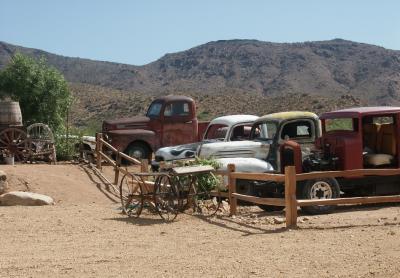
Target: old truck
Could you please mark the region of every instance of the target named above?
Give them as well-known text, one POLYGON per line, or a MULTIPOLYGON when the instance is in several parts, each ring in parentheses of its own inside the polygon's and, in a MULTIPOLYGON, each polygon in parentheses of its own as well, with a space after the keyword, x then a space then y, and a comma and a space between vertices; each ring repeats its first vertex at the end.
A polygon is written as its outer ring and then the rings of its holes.
MULTIPOLYGON (((343 170, 381 168, 399 168, 400 164, 399 152, 400 148, 399 132, 400 128, 400 107, 361 107, 341 110, 325 113, 320 116, 322 135, 316 138, 314 146, 305 152, 304 146, 289 136, 288 140, 282 140, 282 131, 276 131, 267 159, 262 161, 251 157, 246 159, 247 168, 254 163, 258 168, 247 172, 268 172, 283 173, 285 166, 294 165, 297 173, 317 171, 343 170), (273 144, 278 144, 278 148, 272 148, 273 144)), ((342 194, 354 196, 400 194, 400 176, 355 176, 351 178, 328 178, 308 180, 297 184, 297 197, 305 199, 337 198, 342 194)), ((251 189, 251 194, 264 197, 282 197, 284 193, 284 187, 282 183, 243 180, 238 182, 238 187, 241 183, 251 189)), ((335 206, 309 206, 301 209, 312 214, 331 212, 335 206)), ((224 158, 219 161, 224 162, 224 166, 235 161, 231 158, 224 158)), ((272 206, 261 206, 267 210, 275 210, 281 208, 272 206)), ((238 171, 245 166, 237 165, 238 171)))
POLYGON ((193 99, 185 96, 164 96, 156 99, 151 103, 145 116, 139 116, 114 120, 107 120, 103 122, 102 131, 108 141, 117 149, 131 156, 138 158, 146 158, 150 160, 153 152, 161 147, 191 143, 200 141, 209 122, 199 122, 196 115, 196 106, 193 99))
MULTIPOLYGON (((280 152, 283 145, 293 141, 298 142, 303 156, 305 157, 311 153, 311 150, 317 138, 321 136, 321 128, 319 119, 317 115, 311 112, 303 111, 293 111, 289 112, 282 112, 270 114, 260 117, 254 122, 250 133, 250 137, 248 141, 226 142, 219 142, 202 145, 199 149, 197 155, 202 158, 214 157, 221 165, 221 170, 226 170, 228 164, 232 163, 236 165, 236 170, 243 172, 280 172, 282 169, 280 152)), ((265 191, 265 188, 275 188, 273 187, 265 187, 265 182, 241 180, 237 180, 237 192, 249 195, 271 197, 275 196, 275 192, 265 191)), ((260 206, 262 208, 267 210, 276 209, 276 207, 260 206)))
POLYGON ((248 140, 253 122, 259 117, 254 115, 229 115, 227 116, 217 117, 211 121, 207 128, 201 141, 189 144, 160 148, 155 153, 155 159, 152 163, 153 169, 156 169, 160 161, 169 161, 190 158, 195 156, 196 152, 200 145, 216 142, 228 142, 248 140))

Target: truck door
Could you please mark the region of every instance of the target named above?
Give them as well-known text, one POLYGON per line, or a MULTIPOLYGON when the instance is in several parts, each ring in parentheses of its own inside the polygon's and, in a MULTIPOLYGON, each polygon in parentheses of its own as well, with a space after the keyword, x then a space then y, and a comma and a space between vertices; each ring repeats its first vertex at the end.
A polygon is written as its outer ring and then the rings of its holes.
POLYGON ((163 115, 164 119, 162 141, 163 146, 168 146, 177 145, 195 142, 197 138, 197 119, 193 114, 192 107, 190 103, 186 101, 174 101, 166 104, 164 108, 163 115))

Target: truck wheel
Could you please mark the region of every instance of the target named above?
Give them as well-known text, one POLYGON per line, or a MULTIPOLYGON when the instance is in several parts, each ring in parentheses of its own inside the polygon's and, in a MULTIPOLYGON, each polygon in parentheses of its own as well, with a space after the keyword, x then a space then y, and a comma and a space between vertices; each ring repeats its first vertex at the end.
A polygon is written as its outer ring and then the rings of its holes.
POLYGON ((141 143, 135 143, 131 145, 126 149, 125 153, 130 156, 139 159, 148 159, 149 157, 150 151, 148 147, 145 144, 141 143))
MULTIPOLYGON (((326 178, 324 179, 319 179, 309 180, 305 183, 301 192, 302 198, 307 199, 331 199, 340 197, 340 188, 338 183, 336 179, 332 178, 326 178)), ((326 206, 308 206, 302 207, 303 211, 310 214, 324 214, 332 212, 336 206, 330 205, 326 206)))

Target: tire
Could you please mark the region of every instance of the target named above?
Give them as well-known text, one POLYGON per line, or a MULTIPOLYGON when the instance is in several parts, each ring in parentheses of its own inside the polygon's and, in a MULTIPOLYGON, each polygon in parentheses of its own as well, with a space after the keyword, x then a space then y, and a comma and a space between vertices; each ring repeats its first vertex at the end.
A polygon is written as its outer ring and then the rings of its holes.
MULTIPOLYGON (((332 178, 327 178, 325 179, 320 179, 308 180, 304 185, 301 191, 301 198, 306 199, 317 199, 340 198, 340 188, 338 183, 336 179, 332 178)), ((308 206, 302 207, 303 211, 309 214, 324 214, 332 212, 336 207, 333 205, 328 205, 326 206, 308 206)))
POLYGON ((148 147, 143 143, 137 142, 139 143, 134 143, 128 146, 124 153, 132 157, 139 159, 149 159, 150 153, 150 151, 148 147))

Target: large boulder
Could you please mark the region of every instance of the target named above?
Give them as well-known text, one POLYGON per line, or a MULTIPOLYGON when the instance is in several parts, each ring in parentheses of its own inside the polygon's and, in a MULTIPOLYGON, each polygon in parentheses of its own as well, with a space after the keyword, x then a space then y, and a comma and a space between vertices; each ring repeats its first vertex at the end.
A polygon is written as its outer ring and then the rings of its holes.
POLYGON ((54 204, 54 200, 50 197, 45 195, 29 192, 15 191, 13 191, 0 195, 0 205, 7 206, 21 205, 22 206, 33 206, 50 205, 54 204))
POLYGON ((9 189, 8 181, 7 180, 7 176, 5 172, 1 170, 0 171, 0 195, 8 191, 9 189))

